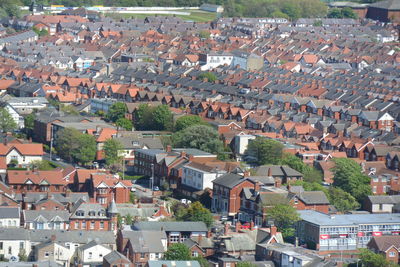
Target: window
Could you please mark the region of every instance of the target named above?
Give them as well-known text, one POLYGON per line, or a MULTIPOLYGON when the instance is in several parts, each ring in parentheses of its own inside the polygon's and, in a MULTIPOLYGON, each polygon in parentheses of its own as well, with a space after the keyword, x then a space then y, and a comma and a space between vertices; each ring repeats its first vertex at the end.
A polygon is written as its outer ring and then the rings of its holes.
POLYGON ((8 248, 8 254, 12 254, 12 247, 10 245, 8 248))
POLYGON ((24 249, 24 242, 20 242, 19 247, 20 249, 24 249))
POLYGON ((140 258, 143 258, 141 259, 145 258, 145 253, 141 253, 140 256, 140 258))
POLYGON ((81 229, 86 229, 86 221, 82 221, 81 225, 81 229))
POLYGON ((89 252, 88 255, 88 259, 92 259, 92 252, 89 252))
POLYGON ((3 250, 3 242, 0 242, 0 250, 3 250))
POLYGON ((192 257, 198 257, 198 252, 196 251, 192 251, 192 257))
POLYGON ((389 253, 389 257, 395 257, 396 255, 396 253, 392 251, 390 252, 389 253))
POLYGON ((104 222, 102 220, 100 223, 100 229, 104 229, 104 222))
POLYGON ((95 223, 93 220, 90 224, 90 229, 94 229, 95 227, 95 223))
POLYGON ((170 238, 170 243, 178 243, 179 241, 179 235, 172 235, 171 233, 170 238))
POLYGON ((45 252, 44 257, 47 258, 48 258, 50 253, 49 252, 45 252))

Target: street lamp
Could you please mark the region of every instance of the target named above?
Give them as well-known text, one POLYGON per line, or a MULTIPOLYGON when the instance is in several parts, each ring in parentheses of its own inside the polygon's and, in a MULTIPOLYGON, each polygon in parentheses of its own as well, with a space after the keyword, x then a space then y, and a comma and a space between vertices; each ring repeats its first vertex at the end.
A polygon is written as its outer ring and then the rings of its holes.
POLYGON ((153 190, 154 184, 154 165, 152 162, 151 167, 151 169, 152 173, 150 181, 151 183, 151 190, 153 190))

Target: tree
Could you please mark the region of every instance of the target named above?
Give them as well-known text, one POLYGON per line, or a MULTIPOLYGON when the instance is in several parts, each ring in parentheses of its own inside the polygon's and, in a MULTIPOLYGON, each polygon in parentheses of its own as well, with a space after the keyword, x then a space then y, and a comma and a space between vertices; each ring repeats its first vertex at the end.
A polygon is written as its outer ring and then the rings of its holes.
POLYGON ((267 216, 268 218, 273 220, 278 229, 282 234, 284 238, 289 238, 293 237, 295 233, 294 225, 298 220, 299 222, 300 218, 295 208, 293 207, 289 204, 278 204, 275 206, 267 210, 267 216))
POLYGON ((25 129, 33 131, 32 130, 34 129, 34 125, 35 115, 36 114, 32 113, 24 117, 24 125, 25 129))
POLYGON ((170 245, 164 255, 164 259, 167 260, 173 260, 186 261, 191 260, 191 254, 189 249, 185 244, 181 243, 175 243, 171 245, 170 245))
POLYGON ((74 158, 75 162, 78 162, 82 164, 82 165, 86 165, 87 163, 91 162, 95 159, 96 153, 96 141, 94 137, 90 135, 86 134, 80 134, 78 137, 77 141, 78 145, 72 152, 72 157, 74 158))
POLYGON ((334 174, 334 181, 333 185, 340 188, 346 192, 350 193, 354 197, 361 203, 368 195, 371 195, 370 178, 362 173, 361 167, 358 163, 351 159, 345 158, 337 158, 333 159, 335 163, 334 174))
POLYGON ((237 262, 235 266, 238 267, 256 267, 257 265, 250 262, 242 261, 241 262, 237 262))
POLYGON ((205 123, 201 117, 196 115, 186 115, 177 119, 175 123, 175 130, 178 131, 184 130, 184 129, 194 125, 205 125, 205 123))
POLYGON ((104 150, 105 158, 107 165, 111 165, 117 163, 121 160, 121 156, 119 155, 119 151, 123 149, 122 145, 118 140, 114 139, 109 139, 105 141, 103 149, 104 150))
POLYGON ((133 127, 132 121, 125 118, 119 118, 116 122, 116 124, 117 126, 125 129, 126 130, 131 131, 133 127))
POLYGON ((327 17, 330 18, 343 18, 343 15, 340 9, 336 8, 331 8, 333 9, 330 9, 328 14, 327 17))
POLYGON ((175 147, 190 148, 195 148, 211 153, 219 153, 223 151, 224 147, 222 142, 219 138, 218 132, 212 128, 208 126, 202 125, 195 125, 187 128, 181 131, 177 132, 172 136, 172 140, 175 147))
POLYGON ((198 79, 203 80, 206 78, 208 81, 209 82, 215 82, 217 79, 216 75, 214 73, 210 72, 205 72, 207 73, 203 73, 198 76, 198 79))
POLYGON ((213 223, 213 217, 210 211, 206 208, 198 201, 195 202, 190 204, 188 208, 179 214, 175 214, 176 219, 180 221, 199 221, 203 222, 210 228, 213 223))
POLYGON ((17 124, 16 123, 6 108, 0 108, 0 131, 3 132, 10 132, 16 129, 17 128, 17 124))
POLYGON ((278 164, 281 160, 282 156, 283 146, 280 142, 272 139, 267 139, 262 137, 258 137, 255 139, 250 141, 247 148, 245 152, 245 157, 247 161, 251 163, 255 163, 259 165, 272 164, 278 164))
POLYGON ((120 102, 116 102, 110 107, 108 112, 106 116, 106 119, 110 121, 115 122, 119 119, 122 118, 124 118, 127 111, 127 107, 126 107, 125 103, 120 102))
POLYGON ((80 145, 78 140, 81 133, 77 130, 73 128, 64 128, 58 132, 57 137, 55 144, 55 147, 58 152, 58 155, 64 159, 71 162, 73 159, 73 151, 74 151, 78 150, 80 145))
POLYGON ((43 160, 35 160, 30 163, 30 166, 32 169, 45 170, 43 171, 52 170, 54 169, 54 167, 49 161, 43 160))
POLYGON ((210 32, 206 30, 203 30, 199 32, 199 37, 203 39, 208 39, 210 36, 210 32))
POLYGON ((70 115, 79 115, 79 112, 73 107, 75 106, 62 104, 60 102, 59 106, 59 109, 63 112, 70 115))
POLYGON ((129 214, 128 213, 125 217, 125 224, 128 225, 132 225, 133 221, 133 217, 129 214))
POLYGON ((154 122, 153 126, 154 130, 172 130, 173 126, 173 117, 172 113, 167 105, 159 105, 153 110, 152 114, 153 122, 154 122))
POLYGON ((135 123, 135 129, 142 130, 148 130, 152 127, 153 121, 152 114, 152 110, 153 108, 147 104, 140 104, 138 108, 135 112, 135 120, 134 125, 135 123))
POLYGON ((357 19, 358 17, 358 15, 349 7, 344 7, 341 11, 343 19, 344 18, 348 18, 357 19))
POLYGON ((354 197, 350 194, 346 192, 339 188, 333 187, 333 186, 329 188, 327 196, 331 204, 335 206, 338 211, 343 212, 344 212, 357 209, 361 206, 360 205, 354 197))
POLYGON ((312 183, 315 182, 319 183, 322 182, 323 174, 318 170, 313 167, 306 164, 298 157, 292 154, 290 154, 286 153, 285 155, 284 153, 282 160, 280 164, 285 165, 287 165, 292 168, 303 174, 304 180, 304 181, 312 183))
POLYGON ((383 255, 375 253, 367 249, 360 249, 360 257, 362 264, 363 267, 383 267, 396 266, 396 264, 386 260, 386 259, 383 255))

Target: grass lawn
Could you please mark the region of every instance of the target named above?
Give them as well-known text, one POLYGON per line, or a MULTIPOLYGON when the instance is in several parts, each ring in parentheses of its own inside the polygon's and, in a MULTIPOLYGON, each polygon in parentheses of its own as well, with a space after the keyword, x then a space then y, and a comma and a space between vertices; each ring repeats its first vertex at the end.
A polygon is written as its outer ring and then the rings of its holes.
MULTIPOLYGON (((176 15, 174 16, 179 17, 186 21, 203 22, 209 22, 215 19, 216 17, 216 13, 210 12, 199 11, 195 10, 197 11, 189 11, 191 15, 176 15)), ((115 19, 119 19, 123 18, 128 19, 132 18, 143 19, 149 16, 156 16, 154 15, 163 16, 173 16, 173 14, 151 14, 145 13, 147 14, 129 13, 105 13, 105 16, 111 17, 115 19)))

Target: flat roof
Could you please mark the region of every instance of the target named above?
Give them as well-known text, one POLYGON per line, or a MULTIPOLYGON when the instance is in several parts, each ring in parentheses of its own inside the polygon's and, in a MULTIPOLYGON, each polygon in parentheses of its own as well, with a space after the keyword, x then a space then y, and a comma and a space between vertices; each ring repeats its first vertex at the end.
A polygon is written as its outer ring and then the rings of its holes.
POLYGON ((363 224, 400 224, 400 214, 393 213, 383 214, 353 214, 333 215, 329 215, 319 212, 311 210, 300 210, 298 212, 302 220, 321 226, 351 226, 363 224))

